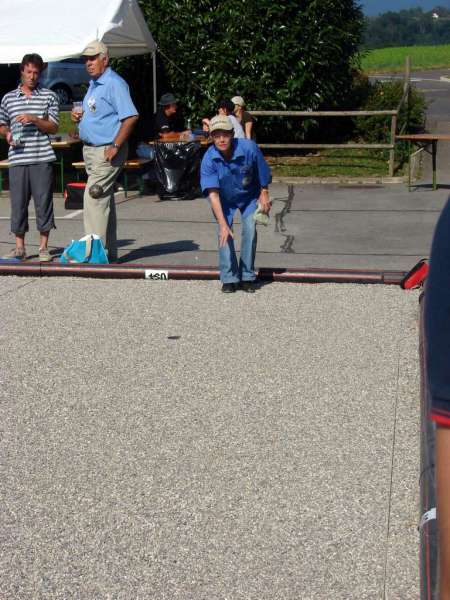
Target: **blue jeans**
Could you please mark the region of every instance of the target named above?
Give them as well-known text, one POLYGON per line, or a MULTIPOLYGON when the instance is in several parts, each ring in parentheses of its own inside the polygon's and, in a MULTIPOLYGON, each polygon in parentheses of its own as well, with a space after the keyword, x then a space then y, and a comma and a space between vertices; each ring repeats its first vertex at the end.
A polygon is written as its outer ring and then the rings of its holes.
MULTIPOLYGON (((233 238, 229 237, 226 245, 222 247, 219 246, 219 257, 220 279, 223 283, 236 283, 240 281, 253 281, 257 278, 254 268, 257 240, 256 224, 253 218, 256 207, 255 203, 254 209, 249 211, 247 206, 245 211, 241 210, 241 242, 240 259, 238 264, 233 238)), ((237 207, 229 208, 224 211, 224 215, 230 228, 232 227, 234 214, 237 207)))

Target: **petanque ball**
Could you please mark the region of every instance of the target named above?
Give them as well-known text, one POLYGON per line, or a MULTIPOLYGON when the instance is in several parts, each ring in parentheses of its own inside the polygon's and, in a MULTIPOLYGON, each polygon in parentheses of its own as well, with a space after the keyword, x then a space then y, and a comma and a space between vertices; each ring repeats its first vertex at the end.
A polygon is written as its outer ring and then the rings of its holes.
POLYGON ((103 195, 104 191, 102 186, 98 184, 93 184, 89 189, 89 193, 92 198, 97 199, 101 197, 103 195))

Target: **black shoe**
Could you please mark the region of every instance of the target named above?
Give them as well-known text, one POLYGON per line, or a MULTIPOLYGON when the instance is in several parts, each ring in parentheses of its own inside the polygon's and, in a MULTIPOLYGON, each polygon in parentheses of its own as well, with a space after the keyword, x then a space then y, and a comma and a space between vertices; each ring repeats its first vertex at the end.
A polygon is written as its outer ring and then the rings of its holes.
POLYGON ((255 293, 256 289, 255 282, 253 281, 242 281, 240 285, 240 289, 245 292, 248 293, 255 293))
POLYGON ((225 293, 233 293, 236 291, 236 287, 235 283, 224 283, 222 286, 222 292, 225 293))

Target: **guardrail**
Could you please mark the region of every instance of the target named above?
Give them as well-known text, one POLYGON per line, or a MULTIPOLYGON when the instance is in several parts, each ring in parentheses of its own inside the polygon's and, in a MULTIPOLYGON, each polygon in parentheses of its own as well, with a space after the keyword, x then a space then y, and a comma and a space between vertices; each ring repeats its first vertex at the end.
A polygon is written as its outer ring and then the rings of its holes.
POLYGON ((285 149, 333 149, 338 148, 355 149, 359 148, 364 149, 387 149, 390 151, 389 162, 389 176, 394 176, 394 170, 396 134, 399 113, 402 106, 409 99, 411 64, 410 57, 407 57, 405 65, 405 74, 403 92, 401 100, 397 108, 393 110, 371 111, 291 111, 253 110, 249 111, 252 116, 289 117, 310 118, 317 117, 351 117, 374 116, 391 116, 390 138, 390 142, 385 144, 371 144, 357 143, 335 144, 314 144, 303 143, 293 144, 271 143, 263 143, 257 144, 262 148, 285 149))

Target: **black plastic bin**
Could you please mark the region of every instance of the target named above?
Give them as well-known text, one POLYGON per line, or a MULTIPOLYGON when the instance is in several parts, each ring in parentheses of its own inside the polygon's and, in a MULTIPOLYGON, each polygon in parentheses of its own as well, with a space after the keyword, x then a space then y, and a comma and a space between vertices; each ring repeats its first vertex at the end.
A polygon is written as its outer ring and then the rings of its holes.
POLYGON ((155 143, 155 165, 157 184, 157 193, 161 199, 191 199, 201 195, 200 186, 200 166, 203 150, 199 142, 194 141, 192 142, 159 142, 155 143))

